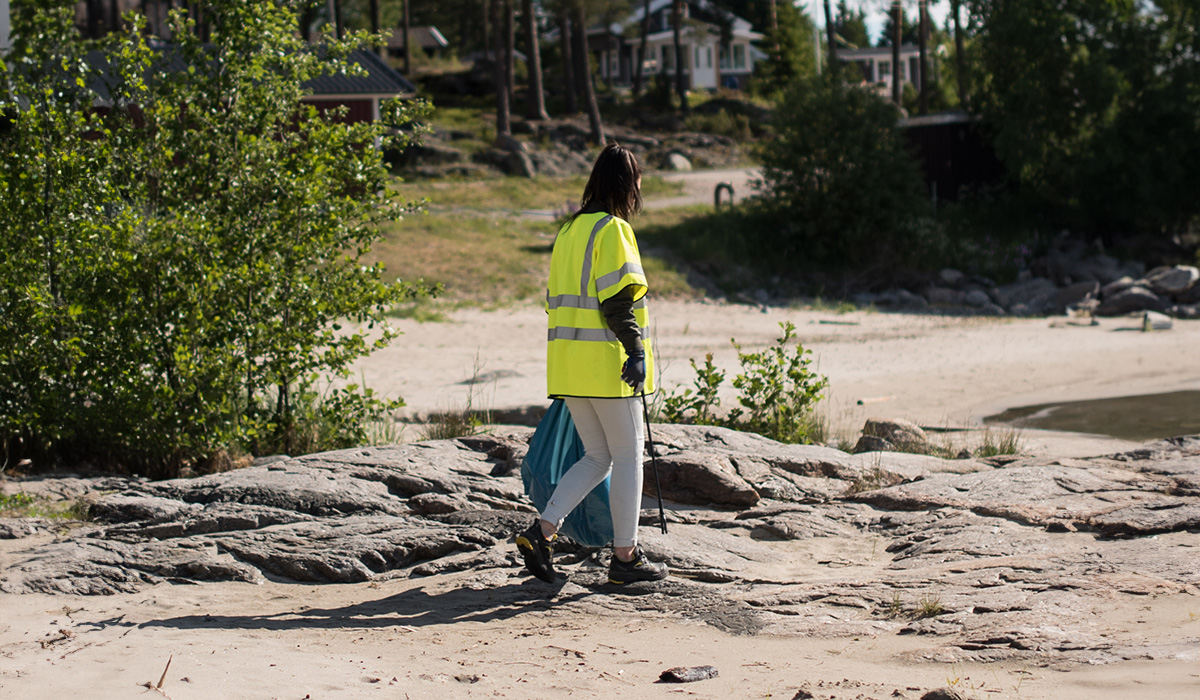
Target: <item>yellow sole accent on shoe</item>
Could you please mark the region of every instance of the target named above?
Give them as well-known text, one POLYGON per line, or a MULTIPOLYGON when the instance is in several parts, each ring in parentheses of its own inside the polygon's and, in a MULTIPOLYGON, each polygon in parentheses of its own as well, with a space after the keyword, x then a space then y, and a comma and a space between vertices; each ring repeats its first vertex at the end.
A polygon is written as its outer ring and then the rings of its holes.
POLYGON ((610 577, 607 581, 611 584, 618 585, 623 585, 626 583, 623 581, 619 581, 615 580, 610 577))

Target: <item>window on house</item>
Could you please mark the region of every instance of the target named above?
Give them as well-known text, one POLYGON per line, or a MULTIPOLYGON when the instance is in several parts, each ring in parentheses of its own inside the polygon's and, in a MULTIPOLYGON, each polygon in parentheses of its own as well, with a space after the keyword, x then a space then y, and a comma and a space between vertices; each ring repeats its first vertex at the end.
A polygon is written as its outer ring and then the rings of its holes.
POLYGON ((733 46, 733 69, 746 69, 746 46, 743 44, 738 44, 733 46))
POLYGON ((902 60, 898 65, 898 79, 902 82, 908 79, 906 77, 905 63, 902 60))
POLYGON ((706 68, 712 68, 712 48, 707 46, 706 51, 706 68))
POLYGON ((724 70, 730 68, 730 58, 729 53, 726 48, 723 47, 718 50, 718 64, 720 69, 724 70))
POLYGON ((701 47, 697 46, 694 50, 694 56, 695 54, 694 63, 698 68, 702 65, 701 56, 701 47))
POLYGON ((890 80, 891 74, 891 63, 887 61, 880 61, 878 64, 878 74, 880 82, 886 82, 890 80))

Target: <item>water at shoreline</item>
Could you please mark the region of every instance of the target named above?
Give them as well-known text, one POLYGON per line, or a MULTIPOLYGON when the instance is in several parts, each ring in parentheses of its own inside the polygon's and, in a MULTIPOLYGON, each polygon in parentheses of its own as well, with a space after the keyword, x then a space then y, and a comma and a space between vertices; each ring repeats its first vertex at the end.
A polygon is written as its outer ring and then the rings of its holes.
POLYGON ((1013 408, 985 418, 984 423, 1027 428, 1106 435, 1122 439, 1141 442, 1175 436, 1200 433, 1200 390, 1185 391, 1035 405, 1013 408))

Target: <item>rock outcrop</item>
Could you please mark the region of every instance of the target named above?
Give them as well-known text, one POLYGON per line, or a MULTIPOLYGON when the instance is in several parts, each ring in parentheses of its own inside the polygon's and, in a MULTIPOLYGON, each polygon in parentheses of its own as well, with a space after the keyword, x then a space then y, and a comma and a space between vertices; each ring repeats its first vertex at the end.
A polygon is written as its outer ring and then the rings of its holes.
MULTIPOLYGON (((1021 459, 998 468, 986 462, 881 452, 852 455, 824 447, 780 444, 759 436, 710 427, 659 425, 654 430, 659 475, 668 501, 669 535, 659 532, 657 507, 643 510, 641 541, 652 557, 666 560, 675 576, 650 588, 608 589, 603 559, 594 551, 562 540, 560 565, 574 590, 593 593, 590 604, 624 610, 654 609, 705 621, 733 632, 841 636, 887 633, 929 635, 930 643, 918 656, 942 661, 1015 659, 1085 663, 1195 653, 1195 640, 1146 640, 1101 634, 1092 625, 1097 611, 1126 596, 1200 594, 1193 539, 1200 528, 1200 437, 1161 441, 1132 452, 1085 459, 1021 459)), ((104 492, 90 491, 92 521, 68 527, 42 519, 4 519, 0 532, 19 541, 7 546, 0 589, 8 593, 45 592, 108 594, 165 582, 246 581, 353 582, 469 571, 519 577, 519 561, 509 540, 533 514, 517 474, 531 431, 516 429, 494 435, 285 458, 226 473, 160 482, 106 478, 104 492)), ((89 492, 87 479, 9 481, 4 488, 70 496, 89 492)), ((647 460, 646 495, 654 495, 652 468, 647 460)))

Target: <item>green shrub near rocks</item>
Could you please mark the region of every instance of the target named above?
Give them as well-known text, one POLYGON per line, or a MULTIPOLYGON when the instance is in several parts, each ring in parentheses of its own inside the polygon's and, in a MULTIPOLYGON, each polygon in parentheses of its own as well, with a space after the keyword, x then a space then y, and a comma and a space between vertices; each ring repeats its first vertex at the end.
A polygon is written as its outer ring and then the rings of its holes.
POLYGON ((412 118, 412 109, 393 101, 375 124, 346 124, 301 103, 305 80, 350 69, 346 55, 365 40, 364 34, 314 50, 295 34, 295 2, 211 1, 208 34, 203 39, 182 12, 174 14, 174 44, 165 49, 150 46, 142 20, 129 16, 126 30, 97 44, 80 39, 73 25, 75 2, 27 2, 13 5, 13 51, 6 57, 4 110, 12 122, 0 142, 0 325, 0 461, 32 458, 35 464, 85 461, 165 477, 231 449, 300 449, 307 419, 321 420, 317 450, 361 437, 363 424, 397 405, 354 387, 320 397, 318 379, 337 374, 393 337, 383 312, 418 291, 408 284, 386 282, 382 268, 359 262, 379 235, 379 223, 398 218, 405 208, 387 189, 387 172, 376 144, 412 118))
POLYGON ((764 249, 768 255, 793 261, 846 267, 911 261, 919 256, 922 233, 919 221, 929 213, 918 165, 896 127, 899 114, 894 105, 869 90, 840 81, 834 74, 794 82, 775 109, 775 136, 762 147, 764 193, 761 200, 774 215, 779 225, 764 249))

